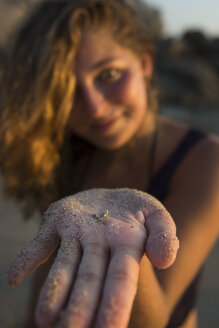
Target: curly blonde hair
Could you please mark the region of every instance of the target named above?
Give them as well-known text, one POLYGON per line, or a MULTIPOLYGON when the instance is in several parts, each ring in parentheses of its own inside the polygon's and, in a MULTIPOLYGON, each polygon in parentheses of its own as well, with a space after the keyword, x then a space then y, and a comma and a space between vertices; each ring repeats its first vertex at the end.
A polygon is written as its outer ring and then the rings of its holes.
MULTIPOLYGON (((132 4, 134 1, 122 0, 78 0, 70 1, 63 0, 59 1, 45 1, 34 10, 18 34, 9 60, 1 79, 1 91, 2 95, 0 107, 0 168, 4 179, 7 192, 18 200, 23 201, 26 217, 36 210, 43 211, 50 202, 78 190, 80 186, 77 170, 83 171, 87 156, 92 150, 92 146, 72 135, 68 128, 68 118, 73 106, 76 81, 74 70, 75 58, 83 29, 106 26, 110 28, 115 38, 120 44, 133 50, 136 54, 141 55, 147 47, 148 51, 153 52, 152 42, 160 31, 160 26, 156 26, 151 19, 152 15, 151 9, 140 1, 135 0, 135 4, 143 6, 145 11, 144 20, 140 18, 132 4)), ((153 93, 151 89, 151 99, 153 93)))

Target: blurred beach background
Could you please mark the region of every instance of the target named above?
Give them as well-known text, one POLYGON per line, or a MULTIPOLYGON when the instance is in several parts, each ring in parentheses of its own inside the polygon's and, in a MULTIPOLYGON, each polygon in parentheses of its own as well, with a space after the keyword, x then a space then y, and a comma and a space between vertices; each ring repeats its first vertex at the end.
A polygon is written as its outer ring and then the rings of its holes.
MULTIPOLYGON (((149 2, 157 7, 154 17, 154 24, 163 31, 157 43, 156 64, 156 75, 161 114, 200 128, 210 133, 219 134, 219 22, 218 18, 219 6, 218 0, 183 0, 176 1, 170 0, 153 0, 149 2)), ((19 206, 9 199, 4 198, 1 178, 0 180, 0 319, 0 328, 23 328, 29 300, 28 296, 31 282, 31 276, 20 286, 13 288, 7 286, 5 277, 7 268, 18 251, 32 238, 38 227, 38 218, 24 222, 19 206)), ((199 328, 219 328, 219 243, 218 241, 206 262, 198 304, 199 322, 199 328)), ((32 7, 41 0, 0 0, 0 69, 4 68, 4 64, 7 59, 7 48, 22 20, 32 7)))

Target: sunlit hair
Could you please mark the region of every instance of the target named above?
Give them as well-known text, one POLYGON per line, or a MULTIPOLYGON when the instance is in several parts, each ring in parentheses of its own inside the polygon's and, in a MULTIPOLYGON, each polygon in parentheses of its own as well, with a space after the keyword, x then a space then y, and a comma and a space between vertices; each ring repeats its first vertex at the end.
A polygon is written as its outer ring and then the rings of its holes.
MULTIPOLYGON (((87 1, 79 0, 45 1, 36 8, 18 34, 7 66, 1 80, 2 90, 0 113, 0 167, 5 183, 6 190, 18 200, 23 200, 27 216, 37 209, 41 211, 45 209, 51 201, 76 191, 80 188, 79 176, 83 173, 83 167, 86 167, 86 159, 93 147, 75 136, 71 136, 68 127, 68 118, 73 106, 76 81, 74 71, 75 58, 83 29, 93 29, 105 26, 109 28, 115 38, 121 45, 130 49, 139 56, 146 51, 153 53, 152 42, 160 31, 160 26, 153 23, 153 10, 137 0, 93 0, 87 1), (81 170, 80 174, 76 172, 77 168, 81 170)), ((151 108, 156 106, 153 97, 153 90, 148 90, 151 108)))

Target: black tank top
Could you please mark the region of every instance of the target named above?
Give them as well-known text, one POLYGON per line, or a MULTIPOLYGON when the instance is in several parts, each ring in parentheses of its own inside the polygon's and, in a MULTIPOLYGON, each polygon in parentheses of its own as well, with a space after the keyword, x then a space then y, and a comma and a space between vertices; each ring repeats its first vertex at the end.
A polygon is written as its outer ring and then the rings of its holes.
MULTIPOLYGON (((155 197, 163 203, 169 192, 171 181, 177 169, 188 152, 199 142, 207 136, 204 132, 194 129, 190 129, 185 136, 176 149, 156 175, 151 180, 149 184, 149 188, 147 188, 147 192, 155 197)), ((169 322, 166 328, 175 328, 181 326, 185 321, 189 313, 195 306, 198 294, 202 270, 201 269, 191 283, 184 293, 181 298, 176 305, 170 317, 169 322)))

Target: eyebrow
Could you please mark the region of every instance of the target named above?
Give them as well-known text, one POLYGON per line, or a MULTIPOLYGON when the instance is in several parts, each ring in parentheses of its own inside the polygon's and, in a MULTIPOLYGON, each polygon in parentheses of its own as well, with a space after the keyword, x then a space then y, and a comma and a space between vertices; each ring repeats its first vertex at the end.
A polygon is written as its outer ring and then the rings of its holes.
POLYGON ((114 57, 111 57, 107 58, 98 62, 91 67, 90 66, 89 71, 94 71, 99 68, 109 63, 110 62, 120 59, 115 57, 114 57))

